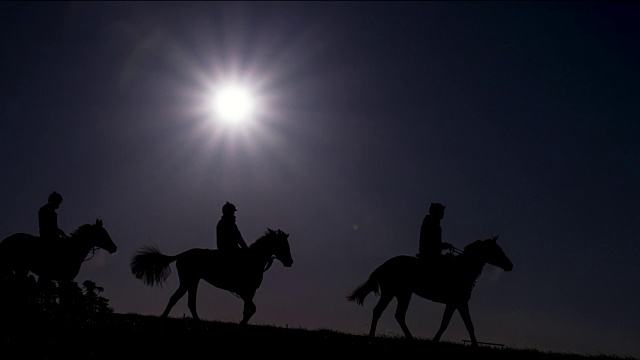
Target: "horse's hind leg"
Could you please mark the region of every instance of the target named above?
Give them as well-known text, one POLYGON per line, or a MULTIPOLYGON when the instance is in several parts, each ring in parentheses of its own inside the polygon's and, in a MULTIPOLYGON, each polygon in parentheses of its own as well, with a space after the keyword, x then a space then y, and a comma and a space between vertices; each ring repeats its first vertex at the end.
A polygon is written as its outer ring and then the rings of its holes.
POLYGON ((373 312, 369 335, 371 337, 375 337, 377 323, 382 314, 389 304, 394 296, 386 294, 382 292, 379 300, 376 306, 374 307, 373 312))
POLYGON ((413 337, 408 328, 405 319, 406 315, 409 305, 412 293, 408 292, 409 293, 404 293, 397 295, 397 300, 398 302, 395 314, 395 318, 404 333, 406 338, 413 339, 413 337))
POLYGON ((199 316, 198 316, 196 308, 197 292, 199 280, 196 280, 189 283, 188 292, 188 307, 191 312, 194 319, 199 320, 199 316))
POLYGON ((162 318, 166 318, 170 312, 171 310, 175 305, 185 294, 189 288, 181 282, 179 287, 178 288, 170 298, 170 299, 162 315, 161 316, 162 318))

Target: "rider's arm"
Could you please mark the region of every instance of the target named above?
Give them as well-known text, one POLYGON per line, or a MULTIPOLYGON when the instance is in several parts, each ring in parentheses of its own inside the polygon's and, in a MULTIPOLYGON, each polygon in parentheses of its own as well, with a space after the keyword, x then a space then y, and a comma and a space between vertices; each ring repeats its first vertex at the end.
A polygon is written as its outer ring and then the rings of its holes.
POLYGON ((237 226, 236 225, 236 229, 237 241, 241 248, 248 248, 248 247, 239 230, 237 226))
POLYGON ((248 247, 241 234, 239 237, 239 242, 241 247, 244 248, 248 248, 248 247))

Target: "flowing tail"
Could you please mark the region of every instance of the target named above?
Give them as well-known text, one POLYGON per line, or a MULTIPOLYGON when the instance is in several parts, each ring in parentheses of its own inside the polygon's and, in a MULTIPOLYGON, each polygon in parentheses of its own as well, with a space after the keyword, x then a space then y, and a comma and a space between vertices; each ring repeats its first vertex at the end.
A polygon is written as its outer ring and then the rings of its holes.
POLYGON ((178 256, 170 256, 162 254, 158 248, 153 246, 144 246, 133 255, 130 264, 131 270, 136 278, 142 280, 144 284, 151 286, 160 285, 166 281, 171 273, 170 264, 176 260, 178 256))
POLYGON ((358 305, 363 305, 364 300, 368 295, 369 293, 373 292, 376 296, 379 295, 379 286, 378 281, 375 276, 375 271, 368 279, 368 280, 360 285, 351 293, 346 297, 348 301, 355 301, 358 305))

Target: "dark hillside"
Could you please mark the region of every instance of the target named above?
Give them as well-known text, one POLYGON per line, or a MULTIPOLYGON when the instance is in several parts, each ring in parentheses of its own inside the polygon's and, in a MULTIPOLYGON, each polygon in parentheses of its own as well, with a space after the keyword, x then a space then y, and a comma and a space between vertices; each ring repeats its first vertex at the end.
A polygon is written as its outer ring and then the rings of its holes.
POLYGON ((2 335, 0 347, 3 359, 99 359, 119 360, 123 358, 132 359, 187 359, 232 357, 247 358, 261 358, 266 356, 280 358, 313 358, 330 356, 368 358, 473 359, 503 359, 580 360, 595 359, 599 360, 620 359, 614 356, 590 356, 505 348, 483 347, 476 349, 460 344, 448 343, 433 344, 428 340, 408 340, 401 338, 382 337, 373 339, 366 336, 348 334, 327 330, 312 330, 285 328, 262 325, 242 326, 238 324, 212 321, 196 322, 189 318, 174 318, 164 319, 154 316, 112 313, 96 315, 89 318, 54 316, 24 317, 19 320, 7 318, 2 319, 2 335))

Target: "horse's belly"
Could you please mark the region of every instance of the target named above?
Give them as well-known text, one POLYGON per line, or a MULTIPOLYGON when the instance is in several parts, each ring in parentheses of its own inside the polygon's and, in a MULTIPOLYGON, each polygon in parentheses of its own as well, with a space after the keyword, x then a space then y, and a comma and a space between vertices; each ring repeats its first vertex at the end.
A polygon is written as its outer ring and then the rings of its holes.
POLYGON ((224 276, 206 276, 202 278, 206 282, 218 288, 229 291, 234 292, 238 292, 249 289, 257 289, 260 285, 262 277, 250 276, 239 276, 228 275, 224 276))
POLYGON ((71 266, 61 266, 61 264, 41 264, 32 266, 30 270, 35 274, 41 277, 53 280, 61 280, 65 281, 70 280, 74 280, 79 272, 79 267, 71 266))
POLYGON ((414 294, 418 296, 435 302, 444 303, 447 301, 446 296, 441 289, 436 286, 428 286, 418 286, 413 290, 414 294))
POLYGON ((420 297, 440 303, 447 303, 468 300, 468 293, 455 284, 443 282, 429 282, 415 287, 413 292, 420 297))
POLYGON ((211 285, 225 290, 229 290, 231 289, 233 285, 233 281, 227 278, 219 277, 213 277, 209 276, 207 277, 203 277, 202 279, 211 285))

